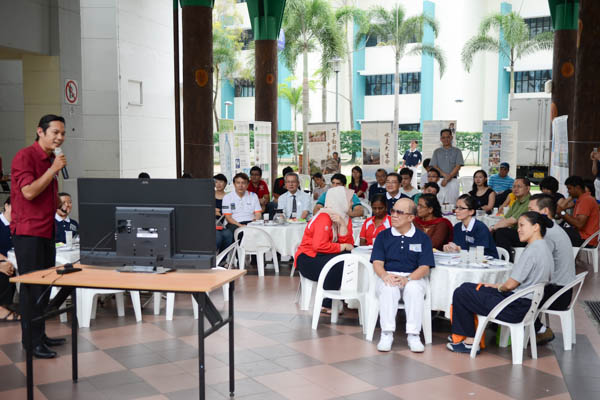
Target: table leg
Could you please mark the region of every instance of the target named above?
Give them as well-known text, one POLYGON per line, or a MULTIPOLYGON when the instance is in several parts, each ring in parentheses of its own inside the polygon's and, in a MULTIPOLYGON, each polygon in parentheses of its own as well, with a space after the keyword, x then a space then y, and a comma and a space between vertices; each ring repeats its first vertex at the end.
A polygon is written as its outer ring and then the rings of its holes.
POLYGON ((229 381, 230 397, 234 397, 235 382, 234 371, 234 307, 234 282, 232 281, 229 285, 229 381))
POLYGON ((72 324, 72 378, 73 382, 77 382, 78 378, 78 350, 77 352, 78 344, 78 329, 77 306, 77 300, 76 289, 73 289, 71 294, 72 302, 71 318, 72 324))
POLYGON ((198 352, 199 372, 198 370, 199 378, 199 400, 205 400, 205 364, 204 341, 204 320, 206 297, 206 293, 200 292, 198 295, 198 352))
POLYGON ((24 290, 24 298, 27 299, 27 303, 24 308, 25 312, 24 318, 25 322, 23 326, 25 329, 25 338, 26 360, 26 374, 27 396, 27 400, 33 400, 34 396, 33 383, 33 365, 32 342, 32 324, 33 302, 30 285, 26 284, 22 284, 21 290, 24 290))

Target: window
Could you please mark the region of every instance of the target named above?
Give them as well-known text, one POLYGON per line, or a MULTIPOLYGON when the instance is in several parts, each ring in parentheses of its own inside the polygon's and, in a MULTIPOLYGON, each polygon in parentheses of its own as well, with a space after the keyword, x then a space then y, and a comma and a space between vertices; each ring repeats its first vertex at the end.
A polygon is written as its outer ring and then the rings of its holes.
POLYGON ((411 73, 404 73, 400 74, 400 88, 399 94, 409 94, 420 93, 420 86, 421 72, 413 72, 411 73))
POLYGON ((551 31, 553 30, 551 18, 550 16, 546 16, 548 17, 528 18, 523 19, 529 28, 529 37, 530 39, 536 36, 541 33, 551 31))
POLYGON ((393 88, 394 74, 387 74, 385 75, 372 75, 366 77, 366 96, 377 95, 393 95, 393 88))
POLYGON ((255 89, 254 82, 247 80, 239 79, 235 79, 235 97, 255 97, 255 89))
MULTIPOLYGON (((381 43, 385 41, 391 41, 394 38, 391 36, 386 39, 388 40, 384 40, 384 38, 380 36, 375 35, 371 35, 366 42, 365 47, 374 47, 381 43)), ((418 42, 415 35, 407 42, 410 43, 416 43, 418 42)))
POLYGON ((240 38, 243 44, 242 46, 242 50, 246 50, 250 48, 251 42, 254 40, 253 33, 252 29, 247 29, 243 31, 242 30, 241 36, 240 38))
POLYGON ((399 130, 402 131, 419 131, 420 124, 418 123, 411 123, 409 124, 399 124, 399 130))
POLYGON ((523 93, 544 92, 544 86, 545 82, 552 79, 552 70, 538 70, 534 71, 515 71, 515 93, 523 93))

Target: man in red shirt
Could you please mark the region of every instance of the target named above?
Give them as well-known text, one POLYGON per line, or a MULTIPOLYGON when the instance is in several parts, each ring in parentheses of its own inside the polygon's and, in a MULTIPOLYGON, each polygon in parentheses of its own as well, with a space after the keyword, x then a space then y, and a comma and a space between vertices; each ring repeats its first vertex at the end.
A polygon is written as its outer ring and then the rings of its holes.
MULTIPOLYGON (((65 137, 65 125, 64 118, 54 115, 46 115, 39 120, 36 140, 32 145, 20 150, 13 159, 11 177, 11 201, 12 207, 10 227, 20 274, 55 266, 54 217, 57 208, 60 203, 58 196, 57 174, 67 163, 64 155, 54 156, 53 151, 63 144, 65 137)), ((33 355, 39 358, 53 358, 58 354, 47 347, 66 343, 64 338, 53 339, 45 336, 45 324, 43 320, 32 323, 29 329, 22 318, 22 341, 25 345, 26 330, 30 331, 33 347, 33 355)), ((49 292, 45 286, 29 286, 29 290, 20 290, 20 301, 23 316, 27 303, 32 302, 32 319, 43 315, 48 304, 49 292)))
MULTIPOLYGON (((571 226, 569 228, 565 228, 574 246, 579 246, 599 229, 599 212, 598 205, 595 199, 590 193, 585 191, 585 184, 582 178, 577 176, 570 176, 565 182, 570 197, 576 201, 572 215, 567 214, 563 206, 557 206, 557 219, 561 218, 571 226)), ((595 247, 598 242, 597 237, 590 241, 589 245, 595 247)))
POLYGON ((250 170, 250 182, 248 186, 247 191, 254 193, 258 196, 261 207, 264 213, 267 203, 269 202, 270 194, 268 187, 265 181, 261 179, 262 175, 262 171, 260 167, 254 165, 250 170))

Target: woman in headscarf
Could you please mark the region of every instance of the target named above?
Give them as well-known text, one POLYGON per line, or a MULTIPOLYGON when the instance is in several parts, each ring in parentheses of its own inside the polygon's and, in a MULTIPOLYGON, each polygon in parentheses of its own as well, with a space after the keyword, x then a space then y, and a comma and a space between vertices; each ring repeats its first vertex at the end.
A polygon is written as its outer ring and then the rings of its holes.
MULTIPOLYGON (((347 215, 352 203, 353 191, 341 186, 337 186, 328 190, 324 208, 321 208, 306 227, 301 243, 295 255, 295 263, 302 276, 313 281, 318 281, 321 270, 330 259, 342 253, 352 251, 354 243, 351 218, 347 215)), ((324 290, 335 290, 340 288, 342 279, 343 263, 338 263, 329 272, 324 282, 324 290)))

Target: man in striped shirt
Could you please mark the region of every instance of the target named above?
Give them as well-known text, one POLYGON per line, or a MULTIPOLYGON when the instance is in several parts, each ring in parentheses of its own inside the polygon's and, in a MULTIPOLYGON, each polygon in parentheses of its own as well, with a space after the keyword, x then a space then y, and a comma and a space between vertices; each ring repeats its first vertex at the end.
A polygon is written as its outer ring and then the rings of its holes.
POLYGON ((503 204, 507 197, 511 192, 514 181, 514 179, 508 175, 509 170, 510 166, 507 162, 501 162, 499 172, 498 174, 491 175, 488 181, 488 185, 496 192, 496 196, 495 207, 499 207, 502 203, 503 204))

